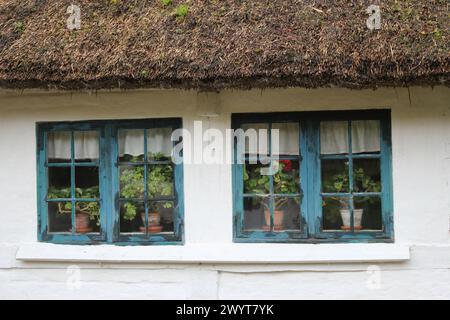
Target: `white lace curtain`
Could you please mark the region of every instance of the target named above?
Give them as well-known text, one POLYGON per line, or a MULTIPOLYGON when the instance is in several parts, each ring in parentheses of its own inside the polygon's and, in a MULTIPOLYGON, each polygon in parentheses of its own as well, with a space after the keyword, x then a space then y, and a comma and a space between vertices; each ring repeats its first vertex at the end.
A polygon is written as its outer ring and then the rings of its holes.
MULTIPOLYGON (((119 132, 119 156, 127 155, 138 156, 144 154, 144 144, 145 144, 143 132, 142 130, 123 130, 119 132)), ((171 140, 172 128, 155 128, 153 129, 148 129, 147 146, 148 152, 155 153, 161 153, 167 156, 170 156, 172 151, 172 144, 171 140)))
MULTIPOLYGON (((363 153, 380 152, 380 123, 376 120, 363 120, 359 121, 352 121, 352 153, 363 153)), ((321 148, 321 154, 345 154, 349 152, 348 139, 348 121, 330 121, 328 122, 321 122, 320 132, 321 148)))
MULTIPOLYGON (((321 149, 321 154, 343 154, 348 153, 348 121, 326 121, 321 123, 320 129, 321 149)), ((352 153, 375 152, 380 151, 380 121, 370 120, 352 122, 352 153)), ((78 131, 74 133, 75 159, 99 159, 99 136, 97 131, 78 131)), ((299 155, 299 127, 297 123, 275 123, 271 128, 279 130, 279 155, 299 155)), ((71 160, 71 132, 52 132, 48 134, 47 147, 48 159, 71 160)), ((120 130, 119 135, 119 155, 139 156, 144 154, 144 130, 120 130)), ((148 130, 148 152, 157 153, 162 153, 167 156, 171 156, 172 146, 171 138, 172 128, 155 128, 148 130)), ((268 141, 246 139, 246 151, 258 150, 258 154, 267 154, 268 146, 268 141)), ((253 124, 243 126, 244 131, 250 128, 256 129, 257 134, 259 129, 268 129, 267 124, 253 124)))
MULTIPOLYGON (((75 159, 99 159, 99 136, 97 131, 78 131, 74 133, 75 159)), ((52 132, 48 134, 47 145, 47 153, 49 159, 71 160, 71 132, 52 132)), ((119 133, 119 152, 120 156, 126 155, 137 156, 144 154, 144 130, 121 130, 119 133)), ((147 140, 148 146, 148 152, 156 153, 160 152, 167 156, 170 156, 172 148, 171 136, 172 128, 155 128, 148 130, 148 136, 147 140)))
MULTIPOLYGON (((296 123, 274 123, 272 129, 279 129, 279 155, 299 155, 299 125, 296 123)), ((246 147, 246 153, 253 155, 258 154, 264 155, 268 153, 269 140, 268 128, 268 124, 258 123, 246 124, 242 125, 244 132, 248 134, 247 130, 252 129, 256 130, 256 135, 257 139, 248 138, 252 135, 248 135, 245 141, 246 147), (260 136, 259 133, 261 129, 267 130, 267 135, 260 136), (265 141, 261 140, 260 137, 268 137, 265 141)), ((275 143, 274 138, 272 138, 272 143, 275 143)))
MULTIPOLYGON (((99 139, 98 132, 94 131, 79 131, 74 133, 74 135, 75 159, 99 159, 99 139)), ((49 159, 57 159, 70 161, 71 157, 71 132, 52 132, 48 134, 47 143, 47 154, 49 159)))
MULTIPOLYGON (((344 154, 349 152, 348 139, 348 121, 327 121, 321 123, 320 131, 321 149, 321 154, 344 154)), ((375 120, 364 120, 360 121, 352 121, 352 153, 367 153, 380 151, 380 130, 379 121, 375 120)), ((299 125, 296 123, 273 123, 272 129, 279 129, 279 155, 299 155, 299 125)), ((253 140, 246 138, 246 153, 254 154, 257 149, 259 154, 267 154, 268 146, 268 139, 265 141, 257 140, 253 140)), ((242 126, 242 130, 255 129, 257 133, 261 129, 268 129, 268 124, 256 123, 254 124, 247 124, 242 126)))

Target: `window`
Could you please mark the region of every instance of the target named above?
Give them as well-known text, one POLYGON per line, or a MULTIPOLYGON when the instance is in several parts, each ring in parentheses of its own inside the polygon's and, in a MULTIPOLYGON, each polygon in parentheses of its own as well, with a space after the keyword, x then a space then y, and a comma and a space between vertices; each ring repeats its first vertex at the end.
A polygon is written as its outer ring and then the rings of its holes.
POLYGON ((390 112, 386 110, 368 110, 355 112, 318 112, 251 114, 234 114, 232 120, 235 138, 233 174, 234 220, 234 238, 236 242, 366 242, 393 242, 392 209, 392 194, 390 124, 390 112), (236 135, 237 129, 242 129, 245 135, 236 135))
POLYGON ((37 127, 38 156, 39 216, 39 240, 57 243, 92 244, 100 243, 137 244, 181 243, 183 234, 183 166, 172 162, 172 147, 179 141, 172 141, 171 136, 173 131, 181 127, 181 119, 160 119, 155 120, 100 121, 64 123, 40 123, 37 127))

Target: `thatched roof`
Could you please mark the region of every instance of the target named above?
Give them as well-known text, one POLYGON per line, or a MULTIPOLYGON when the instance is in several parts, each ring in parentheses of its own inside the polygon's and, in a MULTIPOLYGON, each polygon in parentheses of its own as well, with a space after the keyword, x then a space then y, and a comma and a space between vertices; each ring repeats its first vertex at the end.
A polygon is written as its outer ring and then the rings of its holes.
POLYGON ((294 86, 311 87, 334 85, 360 88, 382 86, 426 85, 450 84, 450 47, 449 0, 443 0, 251 0, 174 0, 166 6, 159 0, 0 0, 0 87, 54 87, 70 89, 84 88, 149 87, 197 88, 209 89, 294 86), (382 30, 372 32, 366 27, 367 7, 376 2, 381 6, 382 30), (66 28, 67 8, 72 3, 81 6, 81 30, 70 31, 66 28), (188 10, 187 15, 175 14, 176 7, 184 3, 188 10))

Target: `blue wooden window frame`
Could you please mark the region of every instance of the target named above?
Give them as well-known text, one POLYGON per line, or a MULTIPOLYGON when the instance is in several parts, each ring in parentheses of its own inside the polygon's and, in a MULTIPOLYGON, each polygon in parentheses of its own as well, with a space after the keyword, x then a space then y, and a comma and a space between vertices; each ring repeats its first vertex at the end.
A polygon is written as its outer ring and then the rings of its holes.
MULTIPOLYGON (((36 127, 37 145, 37 176, 38 198, 38 241, 65 244, 101 244, 132 245, 171 244, 178 245, 184 243, 184 208, 183 185, 183 164, 174 164, 174 196, 169 199, 155 199, 160 200, 174 201, 174 232, 169 234, 165 233, 157 234, 120 234, 120 206, 119 185, 119 164, 118 131, 124 129, 141 129, 146 133, 148 129, 170 127, 174 130, 182 128, 182 120, 178 118, 170 118, 166 119, 153 119, 69 122, 53 122, 37 123, 36 127), (69 202, 73 204, 79 200, 86 202, 100 202, 100 232, 96 234, 76 234, 73 222, 71 232, 49 232, 48 217, 48 203, 53 202, 69 202), (75 199, 75 184, 74 173, 77 166, 91 167, 95 166, 99 168, 99 179, 100 199, 75 199), (97 131, 99 135, 99 161, 76 163, 74 159, 74 132, 80 131, 97 131), (71 161, 67 163, 48 163, 47 158, 47 134, 56 131, 71 132, 71 161), (51 199, 47 198, 48 188, 48 171, 49 167, 68 167, 71 171, 71 198, 63 199, 51 199)), ((154 163, 147 158, 146 151, 143 163, 134 163, 134 165, 142 165, 146 168, 154 163)), ((146 220, 148 220, 148 193, 145 197, 146 209, 146 220)), ((75 208, 72 204, 72 222, 75 218, 75 208)), ((146 134, 144 140, 148 138, 146 134)))
MULTIPOLYGON (((236 138, 234 143, 233 186, 233 227, 234 241, 256 243, 260 242, 289 243, 365 242, 394 242, 393 218, 392 163, 391 130, 391 111, 386 109, 377 110, 339 111, 264 113, 242 113, 232 115, 232 126, 234 130, 241 128, 244 124, 261 123, 269 124, 269 130, 273 123, 298 123, 300 127, 300 178, 301 202, 299 214, 302 228, 297 232, 272 232, 254 231, 246 232, 243 227, 244 211, 244 198, 249 195, 244 194, 243 172, 245 166, 238 161, 240 147, 236 138), (352 155, 351 144, 351 134, 349 134, 349 156, 342 156, 348 160, 351 181, 353 158, 375 158, 380 159, 381 193, 364 195, 381 197, 381 209, 383 229, 379 231, 355 231, 352 224, 351 232, 337 232, 323 231, 322 218, 322 196, 330 195, 322 193, 321 178, 321 160, 327 158, 333 158, 333 156, 324 156, 320 154, 320 123, 324 121, 348 121, 351 131, 351 122, 359 120, 380 120, 380 144, 381 149, 379 155, 367 154, 352 155)), ((350 192, 343 194, 336 194, 351 199, 359 194, 353 192, 353 186, 350 182, 350 192)), ((351 213, 353 218, 353 209, 351 213)))

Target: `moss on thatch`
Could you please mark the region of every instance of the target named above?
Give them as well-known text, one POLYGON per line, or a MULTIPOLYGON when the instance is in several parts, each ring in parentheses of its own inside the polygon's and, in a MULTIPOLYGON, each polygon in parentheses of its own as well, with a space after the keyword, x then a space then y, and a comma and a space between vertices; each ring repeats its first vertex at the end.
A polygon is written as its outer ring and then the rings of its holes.
POLYGON ((332 85, 359 88, 390 86, 450 84, 450 51, 449 0, 388 0, 378 2, 382 11, 382 30, 372 32, 366 28, 366 7, 378 1, 338 0, 175 0, 171 1, 149 0, 0 0, 0 87, 56 87, 61 89, 133 87, 158 87, 210 89, 295 86, 312 87, 332 85), (66 28, 67 8, 72 3, 81 6, 81 30, 70 31, 66 28), (186 10, 176 10, 184 5, 186 10))

